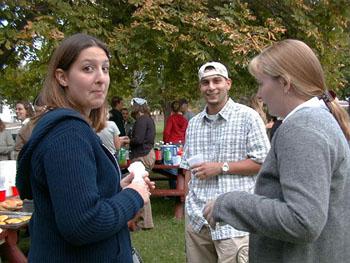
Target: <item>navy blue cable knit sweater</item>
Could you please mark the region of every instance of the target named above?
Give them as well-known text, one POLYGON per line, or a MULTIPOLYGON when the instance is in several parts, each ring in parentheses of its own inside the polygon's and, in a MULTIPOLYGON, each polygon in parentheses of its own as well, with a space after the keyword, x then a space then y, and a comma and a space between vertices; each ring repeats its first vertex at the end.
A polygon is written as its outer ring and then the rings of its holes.
POLYGON ((122 190, 120 186, 120 171, 113 156, 102 146, 101 141, 89 125, 78 112, 68 109, 58 109, 46 113, 37 124, 33 131, 32 137, 22 150, 19 157, 16 183, 22 198, 33 198, 35 210, 30 225, 31 244, 29 255, 29 262, 121 262, 125 263, 132 262, 130 238, 127 223, 143 205, 143 200, 137 192, 131 189, 122 190))

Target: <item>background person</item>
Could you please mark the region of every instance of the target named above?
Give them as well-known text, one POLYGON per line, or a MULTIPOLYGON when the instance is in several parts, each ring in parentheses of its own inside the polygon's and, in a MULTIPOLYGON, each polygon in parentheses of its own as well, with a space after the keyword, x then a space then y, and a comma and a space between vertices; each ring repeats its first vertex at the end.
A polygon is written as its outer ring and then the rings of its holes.
POLYGON ((16 112, 17 119, 21 122, 22 126, 29 122, 30 118, 33 117, 35 112, 34 111, 33 107, 29 101, 21 100, 16 103, 15 113, 16 112))
POLYGON ((134 124, 134 123, 133 119, 129 115, 129 110, 126 108, 122 108, 121 112, 123 117, 124 126, 126 134, 126 135, 130 137, 131 136, 132 128, 134 124))
POLYGON ((124 136, 126 135, 123 118, 121 111, 122 107, 123 109, 124 102, 123 104, 123 99, 120 97, 114 96, 111 101, 111 106, 112 108, 110 112, 110 121, 114 121, 118 128, 120 132, 120 136, 124 136))
POLYGON ((4 122, 0 119, 0 161, 3 160, 10 160, 11 158, 11 154, 14 149, 14 147, 15 143, 11 134, 8 130, 5 129, 6 127, 4 122))
POLYGON ((254 194, 235 191, 224 194, 208 204, 204 212, 207 219, 213 225, 217 222, 225 222, 241 230, 250 232, 249 262, 348 262, 350 255, 350 238, 347 233, 350 228, 350 152, 349 148, 350 130, 349 117, 327 90, 323 71, 320 63, 313 51, 303 42, 289 39, 277 43, 269 47, 251 61, 248 69, 260 85, 258 95, 266 104, 271 115, 284 117, 283 123, 277 130, 272 140, 272 147, 259 174, 254 194))
POLYGON ((272 141, 272 139, 275 133, 280 126, 283 122, 283 119, 279 117, 272 117, 272 120, 271 120, 273 123, 270 130, 269 129, 269 133, 268 131, 270 141, 272 141))
MULTIPOLYGON (((139 98, 132 98, 132 108, 131 115, 135 120, 129 145, 130 149, 129 155, 131 163, 137 161, 141 161, 149 172, 152 171, 155 161, 154 143, 156 130, 155 129, 155 124, 150 114, 150 110, 145 99, 139 98)), ((141 213, 141 217, 137 220, 137 226, 143 229, 150 229, 154 227, 151 207, 151 203, 149 201, 144 207, 141 213)))
POLYGON ((179 100, 180 106, 180 110, 185 118, 189 121, 195 114, 191 111, 189 109, 189 104, 187 100, 183 98, 179 100))
POLYGON ((122 146, 129 143, 129 138, 126 136, 121 136, 120 138, 120 132, 117 126, 114 121, 109 121, 109 114, 107 110, 106 119, 106 127, 104 128, 99 132, 97 134, 100 138, 106 148, 118 159, 118 152, 122 146))
MULTIPOLYGON (((171 143, 174 145, 180 146, 182 147, 185 142, 186 131, 188 124, 188 120, 185 118, 180 110, 180 102, 176 100, 171 103, 171 109, 172 111, 166 122, 166 125, 163 132, 163 141, 166 143, 171 143)), ((176 189, 176 179, 172 178, 169 181, 169 187, 172 189, 176 189)), ((171 175, 178 175, 178 169, 168 169, 162 172, 173 174, 171 175)))
POLYGON ((168 118, 166 122, 166 125, 163 132, 163 141, 166 143, 178 144, 182 143, 182 145, 185 141, 185 137, 186 131, 188 124, 188 120, 185 118, 180 110, 180 103, 176 100, 171 103, 171 108, 172 112, 170 116, 168 118))
POLYGON ((257 112, 247 106, 234 102, 228 95, 232 83, 225 66, 217 62, 210 62, 201 66, 198 73, 199 79, 199 89, 206 102, 206 106, 204 110, 192 118, 187 129, 184 154, 180 167, 190 171, 186 172, 186 177, 189 182, 189 191, 186 198, 186 215, 188 219, 186 226, 186 255, 188 263, 219 262, 236 262, 238 251, 248 243, 248 232, 241 231, 226 224, 210 227, 203 215, 203 210, 206 203, 221 194, 235 190, 249 193, 253 190, 257 174, 270 146, 266 133, 265 125, 257 112), (203 156, 194 166, 189 164, 190 160, 199 154, 203 156))
POLYGON ((121 180, 121 173, 115 158, 102 144, 96 133, 104 127, 106 117, 105 101, 110 81, 109 74, 109 54, 105 44, 91 36, 83 34, 75 34, 62 42, 52 56, 42 92, 42 98, 49 111, 38 116, 31 138, 19 154, 16 183, 22 199, 33 199, 35 208, 30 223, 31 244, 28 258, 29 262, 48 262, 53 260, 59 262, 132 262, 130 238, 127 223, 149 200, 149 187, 154 187, 146 176, 147 184, 131 183, 132 174, 121 180))
POLYGON ((25 125, 23 125, 21 129, 18 132, 15 142, 15 158, 13 159, 17 159, 18 154, 23 147, 25 143, 27 143, 32 133, 32 131, 34 127, 34 121, 31 119, 35 116, 40 114, 44 111, 46 110, 46 106, 45 106, 42 101, 40 93, 34 100, 33 104, 34 110, 34 114, 25 125))

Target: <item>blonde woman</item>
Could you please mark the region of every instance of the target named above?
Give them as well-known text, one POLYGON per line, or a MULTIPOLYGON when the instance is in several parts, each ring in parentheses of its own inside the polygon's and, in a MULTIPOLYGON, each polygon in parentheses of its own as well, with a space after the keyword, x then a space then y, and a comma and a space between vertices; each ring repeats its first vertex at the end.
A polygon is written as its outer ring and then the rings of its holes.
POLYGON ((348 142, 350 138, 349 117, 327 90, 323 71, 319 61, 314 52, 303 42, 296 40, 283 40, 266 49, 251 61, 249 69, 259 84, 258 96, 265 102, 271 115, 284 117, 283 122, 274 135, 270 151, 259 173, 254 194, 242 192, 232 192, 219 196, 216 201, 207 204, 204 213, 208 221, 213 225, 217 222, 225 222, 239 229, 250 232, 249 251, 249 262, 318 262, 348 262, 350 257, 350 237, 348 233, 350 226, 350 153, 348 142))

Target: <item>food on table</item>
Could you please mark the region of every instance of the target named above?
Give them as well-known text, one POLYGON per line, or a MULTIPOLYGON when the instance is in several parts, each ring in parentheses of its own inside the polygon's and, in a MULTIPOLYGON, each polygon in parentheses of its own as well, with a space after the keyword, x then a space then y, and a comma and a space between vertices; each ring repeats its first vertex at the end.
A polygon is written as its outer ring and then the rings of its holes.
POLYGON ((30 219, 32 217, 30 216, 23 216, 19 218, 23 221, 26 221, 30 219))
POLYGON ((14 210, 21 209, 23 206, 23 201, 19 199, 8 199, 0 203, 0 210, 14 210))
POLYGON ((17 215, 12 215, 8 214, 10 215, 0 215, 0 226, 9 226, 18 224, 23 223, 29 220, 30 220, 31 216, 29 215, 21 215, 23 216, 17 215))
POLYGON ((0 215, 0 222, 4 222, 5 220, 9 218, 9 216, 7 215, 0 215))
POLYGON ((17 224, 22 222, 23 221, 19 218, 9 218, 11 219, 7 219, 5 222, 8 224, 17 224))

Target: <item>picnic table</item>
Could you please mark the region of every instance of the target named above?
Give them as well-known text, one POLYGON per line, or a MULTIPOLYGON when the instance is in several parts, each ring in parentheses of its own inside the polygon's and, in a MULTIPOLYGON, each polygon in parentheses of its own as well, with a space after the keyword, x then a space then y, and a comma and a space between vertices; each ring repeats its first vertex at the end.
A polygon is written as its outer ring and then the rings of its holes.
MULTIPOLYGON (((19 248, 17 245, 18 243, 19 230, 22 229, 27 228, 29 222, 29 218, 28 220, 17 223, 6 225, 0 225, 1 231, 0 236, 0 240, 3 240, 3 242, 0 246, 0 252, 1 256, 9 262, 21 263, 27 262, 27 258, 19 248)), ((25 200, 21 209, 13 211, 8 211, 4 210, 0 211, 0 215, 6 215, 12 218, 20 218, 24 216, 30 217, 33 211, 33 206, 32 201, 25 200)))
MULTIPOLYGON (((160 173, 163 175, 150 174, 150 179, 153 181, 165 180, 169 180, 173 179, 176 180, 176 189, 162 188, 156 188, 151 191, 151 195, 155 197, 169 197, 173 196, 178 197, 175 204, 174 215, 176 219, 182 219, 184 215, 184 209, 185 197, 187 190, 187 186, 185 183, 185 175, 183 169, 176 165, 155 164, 152 171, 156 173, 160 173), (177 169, 178 173, 177 175, 173 175, 165 171, 170 169, 177 169)), ((123 170, 128 167, 128 165, 122 165, 120 166, 123 170)))
POLYGON ((7 259, 8 262, 12 262, 21 263, 27 262, 27 259, 17 245, 18 241, 18 233, 19 229, 23 227, 22 225, 21 227, 10 229, 1 229, 3 230, 0 234, 0 240, 4 239, 5 241, 0 247, 0 252, 2 256, 7 259))

